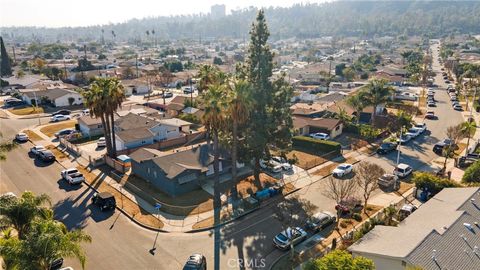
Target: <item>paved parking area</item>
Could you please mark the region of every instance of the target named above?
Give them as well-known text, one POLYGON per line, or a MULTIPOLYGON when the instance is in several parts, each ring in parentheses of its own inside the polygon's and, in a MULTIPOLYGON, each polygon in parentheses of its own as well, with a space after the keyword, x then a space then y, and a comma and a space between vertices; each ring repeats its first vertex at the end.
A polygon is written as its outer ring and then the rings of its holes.
POLYGON ((104 147, 98 148, 97 145, 96 141, 93 141, 93 142, 86 144, 80 145, 79 147, 81 150, 83 154, 81 154, 87 158, 88 158, 89 155, 92 158, 97 158, 101 156, 106 153, 106 148, 104 147))

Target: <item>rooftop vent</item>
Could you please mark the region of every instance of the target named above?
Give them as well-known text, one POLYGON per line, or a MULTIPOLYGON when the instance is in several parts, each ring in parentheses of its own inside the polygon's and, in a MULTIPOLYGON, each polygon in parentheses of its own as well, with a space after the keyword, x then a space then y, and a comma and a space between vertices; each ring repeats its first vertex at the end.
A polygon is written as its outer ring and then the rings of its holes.
POLYGON ((473 226, 469 223, 463 223, 464 226, 471 231, 473 231, 473 226))
POLYGON ((432 252, 432 260, 436 261, 436 251, 435 248, 432 252))

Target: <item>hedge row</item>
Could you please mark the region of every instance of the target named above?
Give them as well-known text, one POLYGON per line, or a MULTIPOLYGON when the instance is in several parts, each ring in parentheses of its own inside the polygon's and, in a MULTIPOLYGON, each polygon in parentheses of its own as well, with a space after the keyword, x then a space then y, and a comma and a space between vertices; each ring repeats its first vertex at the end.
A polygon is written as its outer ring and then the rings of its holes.
POLYGON ((336 152, 340 153, 341 149, 341 147, 340 143, 332 141, 323 140, 315 139, 310 137, 302 136, 296 136, 292 138, 293 146, 305 149, 311 150, 311 151, 327 153, 336 151, 336 152))

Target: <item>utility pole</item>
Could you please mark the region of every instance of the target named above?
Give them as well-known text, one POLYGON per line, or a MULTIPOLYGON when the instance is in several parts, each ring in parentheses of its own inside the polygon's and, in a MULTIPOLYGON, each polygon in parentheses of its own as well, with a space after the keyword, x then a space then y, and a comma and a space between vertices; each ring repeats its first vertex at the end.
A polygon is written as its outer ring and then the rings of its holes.
POLYGON ((193 90, 192 81, 193 77, 191 77, 189 78, 190 86, 190 92, 191 106, 193 109, 193 90))
MULTIPOLYGON (((38 109, 38 102, 36 94, 35 90, 34 92, 33 90, 35 102, 35 111, 39 110, 38 109)), ((38 122, 39 127, 41 124, 40 118, 40 114, 37 114, 38 122)))
POLYGON ((138 63, 138 54, 136 54, 136 62, 135 60, 136 66, 136 77, 139 78, 138 63))
POLYGON ((398 166, 400 158, 401 148, 401 142, 403 129, 403 125, 400 130, 399 145, 398 143, 397 152, 397 166, 398 166))
POLYGON ((65 58, 63 58, 64 72, 64 80, 66 80, 68 76, 67 69, 66 70, 66 65, 65 58))

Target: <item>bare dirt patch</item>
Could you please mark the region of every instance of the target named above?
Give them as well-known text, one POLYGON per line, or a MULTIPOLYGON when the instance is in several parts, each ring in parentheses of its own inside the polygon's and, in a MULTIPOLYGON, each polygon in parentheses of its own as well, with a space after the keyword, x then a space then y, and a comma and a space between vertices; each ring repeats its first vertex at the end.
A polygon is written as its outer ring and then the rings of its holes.
POLYGON ((9 109, 9 113, 10 112, 16 115, 26 115, 42 113, 44 112, 43 108, 39 107, 25 107, 23 108, 13 109, 9 109))
POLYGON ((295 165, 303 169, 307 170, 314 167, 322 164, 326 162, 327 160, 326 158, 308 153, 303 151, 297 150, 293 150, 287 154, 287 158, 290 159, 294 159, 298 161, 295 165))
POLYGON ((24 133, 26 133, 30 140, 33 141, 40 141, 44 139, 38 135, 38 134, 31 130, 25 130, 24 133))
POLYGON ((53 145, 48 145, 44 147, 51 151, 55 156, 57 161, 64 161, 62 160, 68 159, 68 155, 67 155, 58 149, 53 145))
POLYGON ((54 136, 55 133, 61 130, 69 128, 75 128, 75 124, 77 123, 77 120, 67 120, 69 121, 65 121, 58 123, 54 124, 50 124, 41 128, 40 131, 41 132, 45 134, 46 136, 50 137, 54 136))

